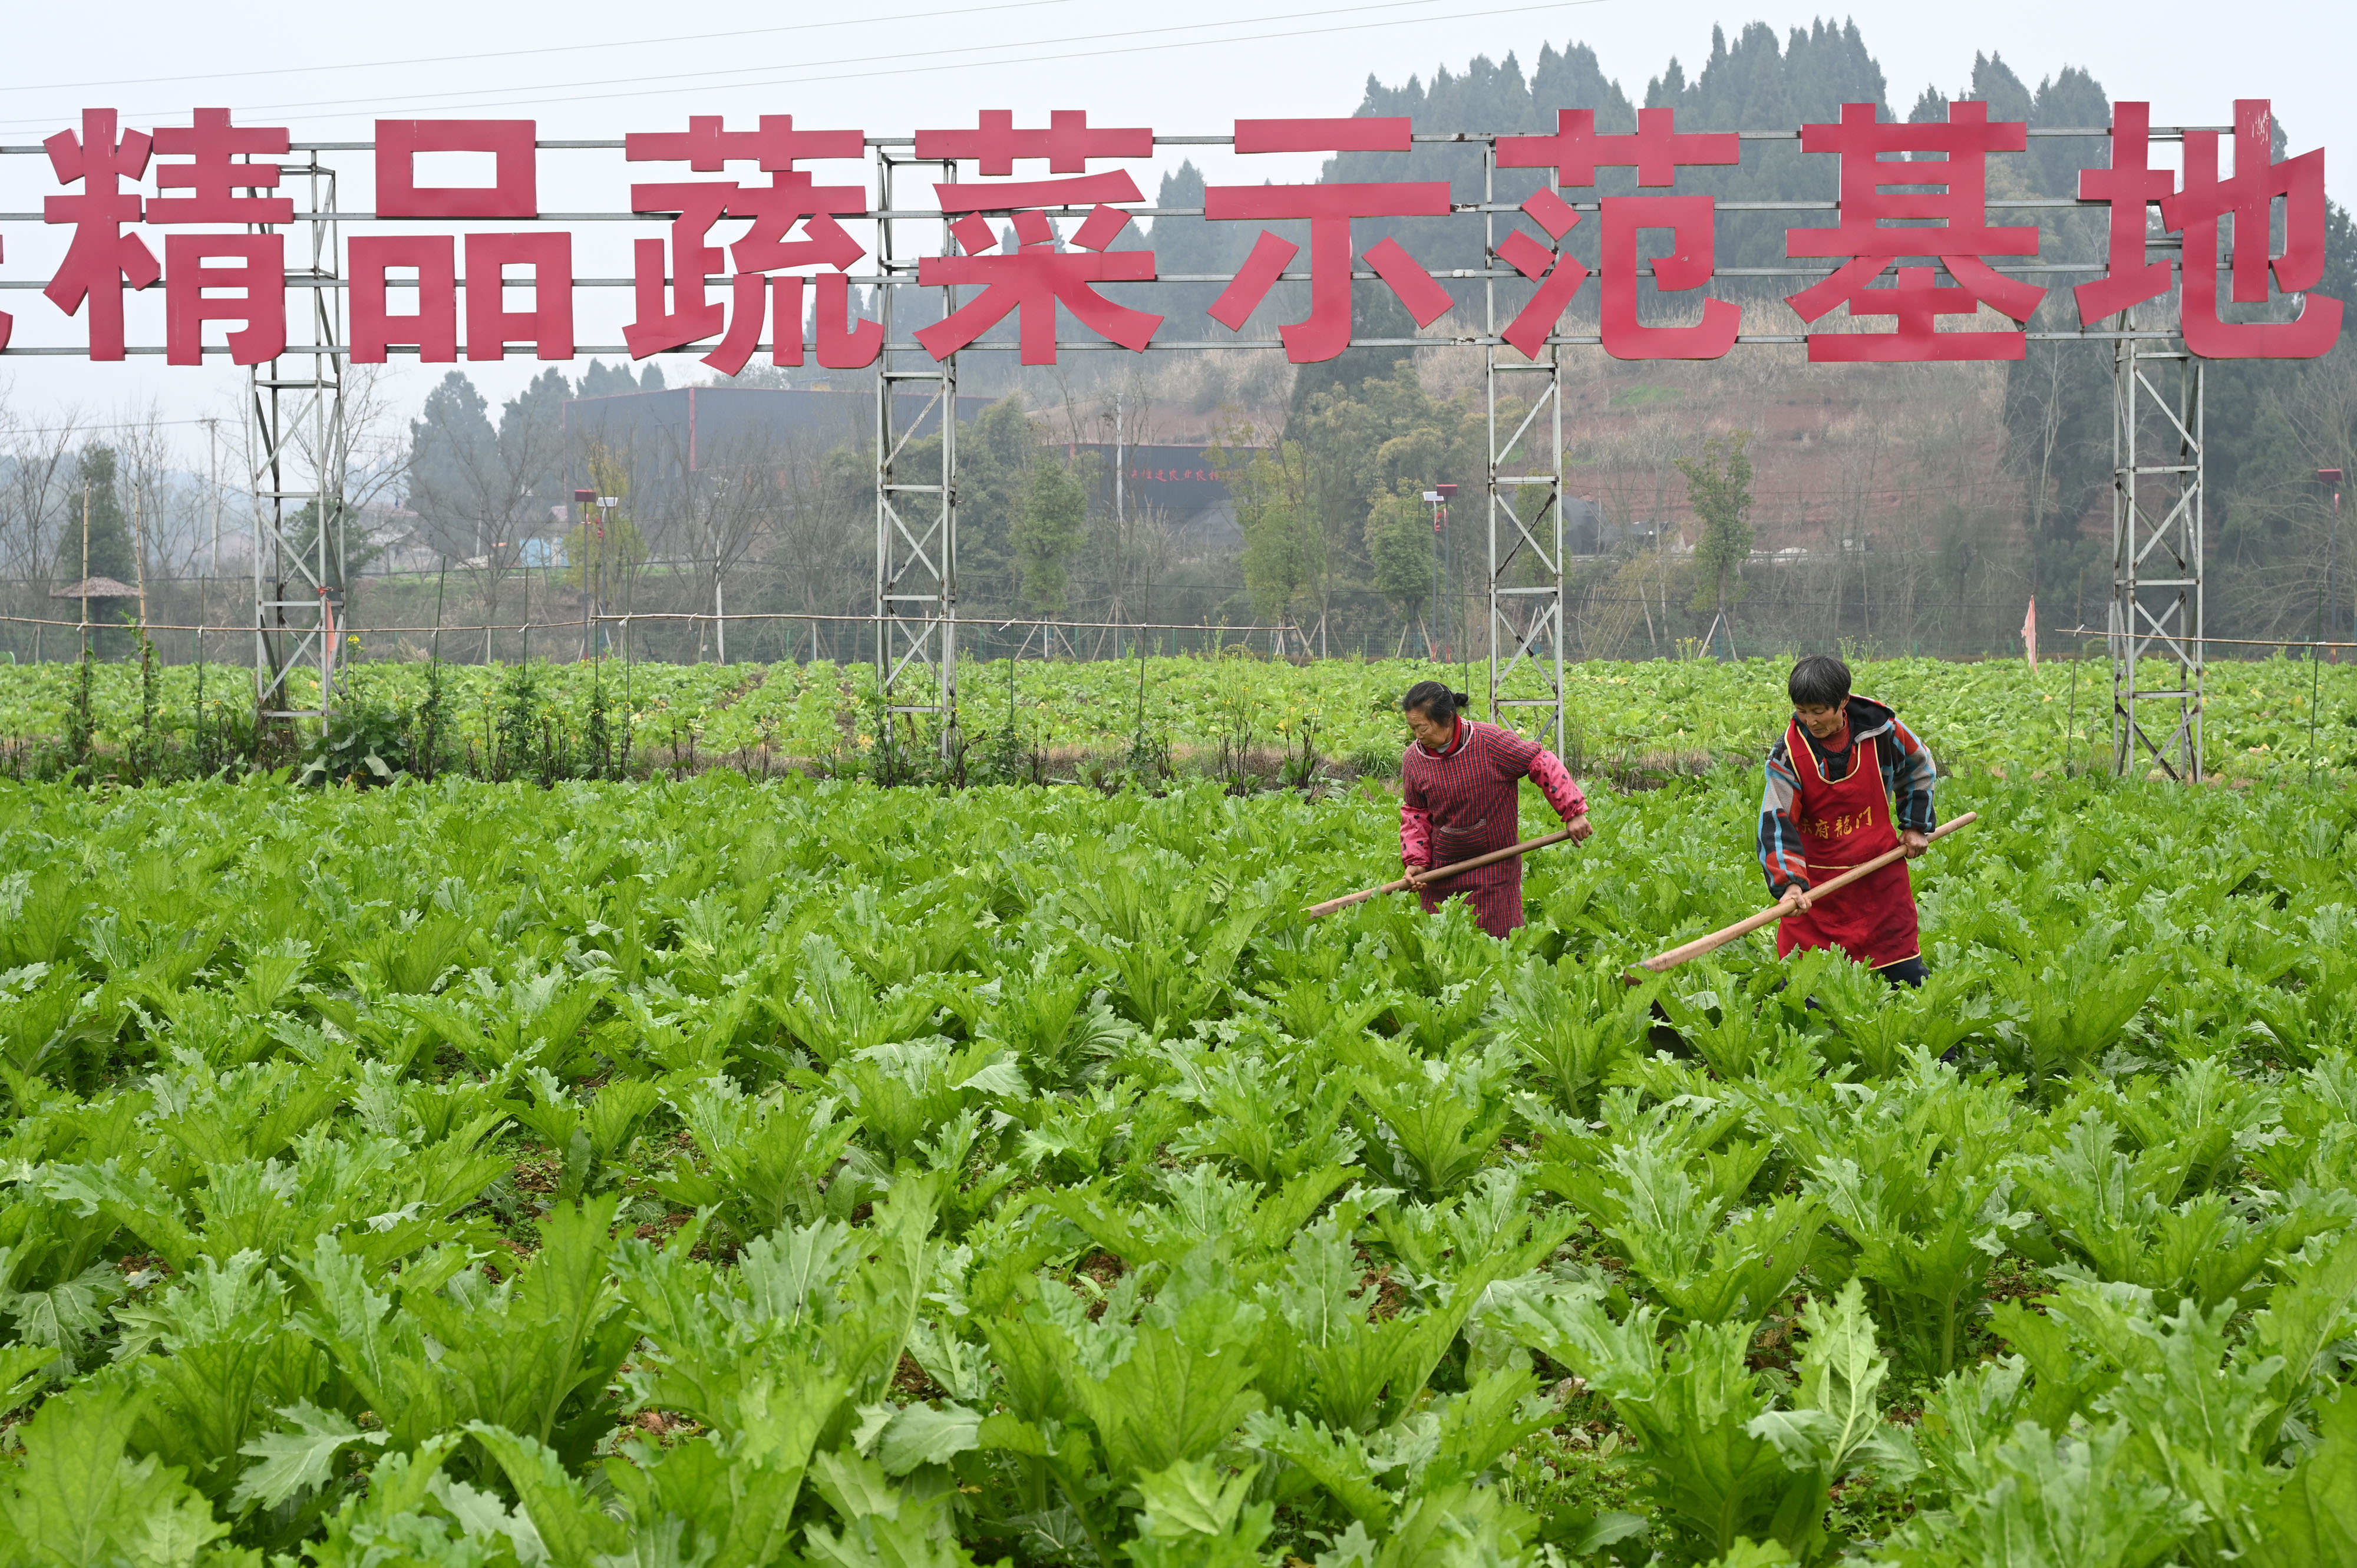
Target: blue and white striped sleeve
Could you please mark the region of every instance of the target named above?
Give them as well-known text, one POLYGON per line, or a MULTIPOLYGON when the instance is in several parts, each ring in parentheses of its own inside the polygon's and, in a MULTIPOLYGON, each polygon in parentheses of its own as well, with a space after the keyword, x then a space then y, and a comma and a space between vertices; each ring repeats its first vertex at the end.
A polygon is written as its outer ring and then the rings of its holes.
POLYGON ((1900 829, 1928 833, 1938 824, 1933 800, 1937 774, 1935 759, 1918 736, 1894 717, 1892 725, 1895 746, 1885 762, 1886 782, 1894 802, 1894 815, 1900 829))
POLYGON ((1765 764, 1765 782, 1760 821, 1758 854, 1771 896, 1781 896, 1786 886, 1796 884, 1805 888, 1809 886, 1801 832, 1797 817, 1798 781, 1784 739, 1781 738, 1772 746, 1765 764))

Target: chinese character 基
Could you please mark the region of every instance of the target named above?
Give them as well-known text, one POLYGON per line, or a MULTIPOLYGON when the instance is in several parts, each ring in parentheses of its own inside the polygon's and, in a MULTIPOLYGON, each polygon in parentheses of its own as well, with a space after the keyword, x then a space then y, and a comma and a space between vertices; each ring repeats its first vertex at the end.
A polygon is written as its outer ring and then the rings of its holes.
POLYGON ((1804 321, 1814 322, 1845 303, 1853 317, 1892 317, 1897 329, 1887 333, 1810 333, 1807 341, 1812 362, 2020 360, 2027 354, 2022 330, 1939 332, 1937 317, 1975 315, 1984 305, 2025 324, 2047 290, 1996 273, 1985 256, 2037 256, 2040 234, 2034 225, 1993 228, 1986 222, 1986 155, 2026 148, 2024 122, 1989 122, 1985 102, 1948 102, 1946 123, 1883 124, 1873 103, 1846 103, 1839 123, 1803 124, 1802 150, 1835 153, 1840 158, 1837 226, 1786 230, 1786 256, 1843 258, 1843 264, 1824 281, 1787 298, 1804 321), (1900 266, 1892 286, 1870 286, 1901 258, 1936 257, 1954 283, 1940 285, 1932 266, 1900 266), (1885 154, 1941 154, 1945 161, 1885 162, 1885 154))
MULTIPOLYGON (((1350 345, 1352 324, 1352 220, 1382 217, 1446 217, 1452 208, 1447 180, 1207 187, 1205 219, 1221 221, 1309 220, 1311 316, 1278 328, 1291 363, 1308 363, 1335 359, 1350 345)), ((1411 146, 1411 125, 1407 116, 1291 120, 1237 120, 1233 131, 1238 154, 1299 152, 1407 152, 1411 146)), ((1298 252, 1298 247, 1265 230, 1226 290, 1212 303, 1208 314, 1232 330, 1240 330, 1298 252)), ((1394 292, 1419 328, 1428 326, 1454 306, 1450 295, 1394 239, 1387 238, 1366 250, 1363 260, 1394 292)))
POLYGON ((720 173, 728 162, 753 161, 771 177, 766 185, 716 180, 633 184, 633 211, 676 211, 669 242, 670 306, 665 301, 665 242, 650 238, 634 242, 637 318, 624 328, 633 360, 720 335, 721 340, 703 360, 727 376, 741 371, 757 345, 766 318, 772 324, 772 362, 796 366, 804 360, 802 276, 769 274, 813 263, 828 269, 817 277, 817 360, 827 368, 856 369, 874 362, 883 344, 880 324, 849 321, 847 269, 865 251, 833 215, 864 213, 867 204, 864 187, 818 187, 811 174, 794 166, 801 159, 855 159, 865 156, 862 132, 797 130, 791 115, 763 115, 755 132, 725 132, 720 116, 692 116, 685 133, 630 133, 625 139, 626 158, 634 161, 686 161, 694 172, 720 173), (706 276, 721 270, 722 247, 712 242, 709 231, 726 217, 751 220, 748 231, 726 249, 734 267, 728 305, 708 299, 706 276), (787 238, 799 222, 804 238, 787 238))
POLYGON ((1120 305, 1096 291, 1101 283, 1153 281, 1157 274, 1152 251, 1107 249, 1132 220, 1115 202, 1137 202, 1141 195, 1127 171, 1086 174, 1089 160, 1151 156, 1154 135, 1149 128, 1089 128, 1084 111, 1054 111, 1045 130, 1017 130, 1011 111, 985 111, 974 130, 918 130, 914 140, 917 157, 974 161, 985 177, 1009 176, 1018 160, 1046 160, 1051 173, 1077 177, 986 184, 944 183, 935 186, 940 206, 963 254, 920 258, 918 281, 924 285, 980 285, 984 292, 914 337, 936 360, 973 343, 1010 314, 1017 314, 1020 363, 1033 366, 1057 363, 1055 331, 1059 302, 1085 328, 1125 348, 1143 352, 1165 318, 1120 305), (1065 251, 1045 207, 1090 208, 1065 251), (997 255, 1002 241, 984 213, 1009 212, 1014 234, 997 255))
POLYGON ((2327 211, 2321 148, 2279 163, 2273 161, 2273 124, 2269 100, 2237 100, 2233 110, 2233 175, 2222 177, 2218 173, 2218 132, 2189 130, 2184 133, 2184 189, 2160 201, 2165 225, 2183 231, 2182 334, 2189 351, 2205 358, 2315 358, 2329 353, 2338 339, 2344 302, 2306 292, 2322 280, 2326 258, 2327 211), (2227 322, 2219 315, 2220 220, 2233 219, 2233 302, 2261 305, 2270 298, 2269 281, 2285 293, 2305 295, 2298 317, 2289 322, 2227 322), (2275 200, 2283 200, 2282 250, 2274 251, 2271 217, 2275 200))
MULTIPOLYGON (((1645 230, 1668 230, 1671 250, 1652 263, 1657 284, 1662 290, 1692 290, 1706 285, 1715 271, 1715 200, 1707 195, 1604 198, 1599 204, 1602 223, 1600 337, 1605 351, 1620 359, 1712 359, 1724 356, 1736 342, 1740 308, 1724 300, 1706 299, 1700 322, 1687 327, 1646 327, 1638 321, 1638 239, 1645 230)), ((1634 166, 1643 186, 1672 186, 1678 166, 1738 164, 1740 144, 1736 134, 1676 133, 1674 108, 1641 109, 1634 134, 1598 134, 1593 110, 1559 110, 1555 134, 1500 137, 1496 156, 1500 167, 1553 166, 1562 186, 1593 186, 1598 166, 1634 166)), ((1587 274, 1577 260, 1516 230, 1495 252, 1541 288, 1501 336, 1527 357, 1535 358, 1587 274)), ((1579 216, 1553 191, 1542 189, 1521 209, 1559 243, 1579 216)))

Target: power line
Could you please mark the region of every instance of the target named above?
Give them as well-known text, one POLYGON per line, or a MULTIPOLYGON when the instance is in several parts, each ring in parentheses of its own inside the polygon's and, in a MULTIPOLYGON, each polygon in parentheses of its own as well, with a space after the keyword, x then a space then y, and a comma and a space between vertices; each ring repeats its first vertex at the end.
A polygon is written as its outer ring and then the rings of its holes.
MULTIPOLYGON (((650 77, 612 79, 616 81, 696 80, 693 85, 600 92, 603 101, 721 89, 734 91, 935 73, 995 66, 1052 62, 1355 32, 1428 23, 1454 22, 1604 4, 1607 0, 1544 0, 1538 4, 1225 38, 1185 40, 988 59, 721 82, 700 80, 714 73, 673 73, 650 77)), ((606 84, 576 81, 547 85, 564 90, 564 96, 545 98, 486 98, 490 90, 448 94, 432 102, 413 102, 406 106, 413 112, 450 108, 525 107, 554 102, 577 103, 583 90, 606 84)), ((974 46, 924 53, 975 54, 994 49, 1046 47, 1104 38, 1139 36, 1140 29, 1115 34, 1085 35, 1004 45, 974 46)), ((240 114, 303 109, 321 110, 380 102, 371 98, 353 98, 239 106, 240 114)), ((909 58, 906 51, 890 56, 856 57, 823 65, 862 63, 871 59, 909 58)), ((47 124, 49 118, 20 118, 4 123, 14 127, 47 124)), ((168 110, 126 111, 131 118, 151 118, 168 110)), ((1338 14, 1330 10, 1286 14, 1297 17, 1338 14)), ((1356 14, 1376 7, 1349 5, 1336 10, 1356 14)), ((1434 0, 1390 0, 1396 5, 1425 5, 1434 0)), ((1239 25, 1226 22, 1183 27, 1239 25)), ((1182 30, 1177 27, 1142 31, 1182 30)))
POLYGON ((851 26, 879 25, 1076 3, 1075 0, 1006 0, 1002 3, 877 16, 852 16, 831 20, 693 35, 684 35, 406 59, 136 78, 29 84, 0 88, 0 92, 22 92, 144 85, 192 81, 199 81, 461 62, 740 38, 851 26))
POLYGON ((145 429, 154 426, 217 423, 217 418, 190 418, 187 419, 161 419, 99 424, 81 424, 52 427, 0 425, 0 437, 29 434, 73 434, 84 431, 100 430, 145 429))

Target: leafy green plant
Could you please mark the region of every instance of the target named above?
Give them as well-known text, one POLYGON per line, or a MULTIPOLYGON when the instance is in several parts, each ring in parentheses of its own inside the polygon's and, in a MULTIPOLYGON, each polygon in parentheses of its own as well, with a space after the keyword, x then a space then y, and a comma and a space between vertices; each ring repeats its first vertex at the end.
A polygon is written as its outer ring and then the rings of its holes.
POLYGON ((1830 1303, 1813 1301, 1803 1318, 1799 1381, 1788 1403, 1777 1400, 1774 1382, 1744 1364, 1750 1331, 1740 1324, 1693 1325, 1664 1343, 1652 1308, 1640 1305, 1616 1323, 1592 1291, 1515 1301, 1501 1324, 1513 1337, 1581 1375, 1638 1437, 1649 1473, 1644 1491, 1690 1562, 1718 1558, 1770 1537, 1803 1563, 1825 1555, 1827 1487, 1867 1466, 1904 1477, 1915 1462, 1902 1436, 1884 1424, 1876 1395, 1887 1371, 1856 1283, 1830 1303))
MULTIPOLYGON (((1397 804, 1378 791, 1008 790, 973 795, 718 771, 632 786, 287 789, 289 779, 0 790, 0 1074, 12 1111, 0 1172, 0 1390, 22 1449, 0 1478, 0 1552, 155 1568, 630 1563, 713 1568, 809 1561, 1450 1563, 1941 1561, 2040 1551, 2063 1561, 2330 1562, 2345 1511, 2347 1345, 2357 1333, 2357 1073, 2341 962, 2353 801, 2337 789, 2181 790, 1963 776, 1942 786, 1984 824, 1916 866, 1932 985, 1900 994, 1832 954, 1778 962, 1761 940, 1641 988, 1622 982, 1633 958, 1754 907, 1749 768, 1596 800, 1597 839, 1529 867, 1531 926, 1509 942, 1396 897, 1310 922, 1299 905, 1392 874, 1397 804), (2161 971, 2144 1000, 2032 997, 2092 974, 2096 955, 2161 971)), ((707 757, 751 735, 856 733, 863 670, 636 671, 629 703, 707 757)), ((1598 756, 1639 744, 1629 713, 1734 735, 1775 703, 1773 679, 1706 661, 1592 670, 1582 729, 1598 756)), ((1361 674, 1169 660, 1171 734, 1200 746, 1189 694, 1255 682, 1259 711, 1335 714, 1329 749, 1394 729, 1361 674)), ((2028 671, 1897 663, 1876 679, 1943 685, 1934 745, 2039 728, 2028 671)), ((119 779, 147 710, 135 664, 93 667, 91 755, 119 779)), ((506 672, 386 664, 378 700, 407 707, 430 679, 495 739, 506 672)), ((567 757, 596 671, 541 667, 530 779, 567 757)), ((156 666, 156 721, 193 713, 188 671, 156 666)), ((1040 693, 1091 693, 1087 668, 1058 665, 1040 693)), ((73 692, 65 666, 48 672, 53 727, 73 692)))

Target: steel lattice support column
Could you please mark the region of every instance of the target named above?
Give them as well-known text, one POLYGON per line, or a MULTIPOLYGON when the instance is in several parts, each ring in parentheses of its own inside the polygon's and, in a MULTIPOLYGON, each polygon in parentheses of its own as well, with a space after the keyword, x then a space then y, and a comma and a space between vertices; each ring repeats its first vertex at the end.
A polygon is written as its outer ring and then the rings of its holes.
MULTIPOLYGON (((885 344, 877 360, 875 448, 876 550, 875 651, 879 693, 884 697, 888 727, 897 715, 934 714, 942 755, 951 757, 957 750, 956 495, 956 355, 936 363, 920 349, 902 346, 895 296, 917 284, 918 256, 896 249, 896 218, 877 219, 878 301, 885 344), (939 461, 917 465, 926 471, 911 474, 903 455, 930 415, 938 419, 939 461), (912 415, 901 406, 901 388, 931 388, 931 395, 912 415), (918 679, 906 690, 900 682, 913 673, 918 679)), ((878 146, 878 211, 892 213, 894 171, 915 162, 878 146)), ((945 290, 944 316, 957 309, 956 289, 945 290)), ((955 180, 955 166, 932 162, 947 179, 955 180)))
POLYGON ((2179 343, 2161 346, 2128 335, 2115 342, 2114 584, 2107 631, 2115 693, 2112 731, 2115 775, 2127 777, 2147 757, 2173 779, 2198 783, 2201 777, 2203 682, 2203 364, 2179 343))
POLYGON ((307 291, 312 301, 310 346, 253 368, 249 379, 248 448, 254 530, 253 556, 257 713, 264 719, 323 718, 334 706, 346 579, 347 464, 336 173, 312 151, 304 165, 280 161, 283 176, 305 177, 310 204, 299 231, 310 244, 307 263, 290 257, 286 286, 307 291), (303 706, 290 678, 306 666, 317 670, 317 706, 303 706))
POLYGON ((1561 348, 1550 343, 1544 360, 1530 361, 1501 345, 1497 292, 1495 138, 1485 144, 1484 234, 1485 377, 1488 568, 1487 626, 1490 711, 1494 722, 1512 727, 1517 712, 1538 726, 1537 737, 1560 753, 1566 745, 1564 703, 1565 550, 1561 348), (1539 389, 1519 423, 1501 438, 1499 410, 1501 374, 1536 380, 1539 389), (1543 416, 1551 421, 1551 448, 1544 462, 1533 451, 1543 416))

